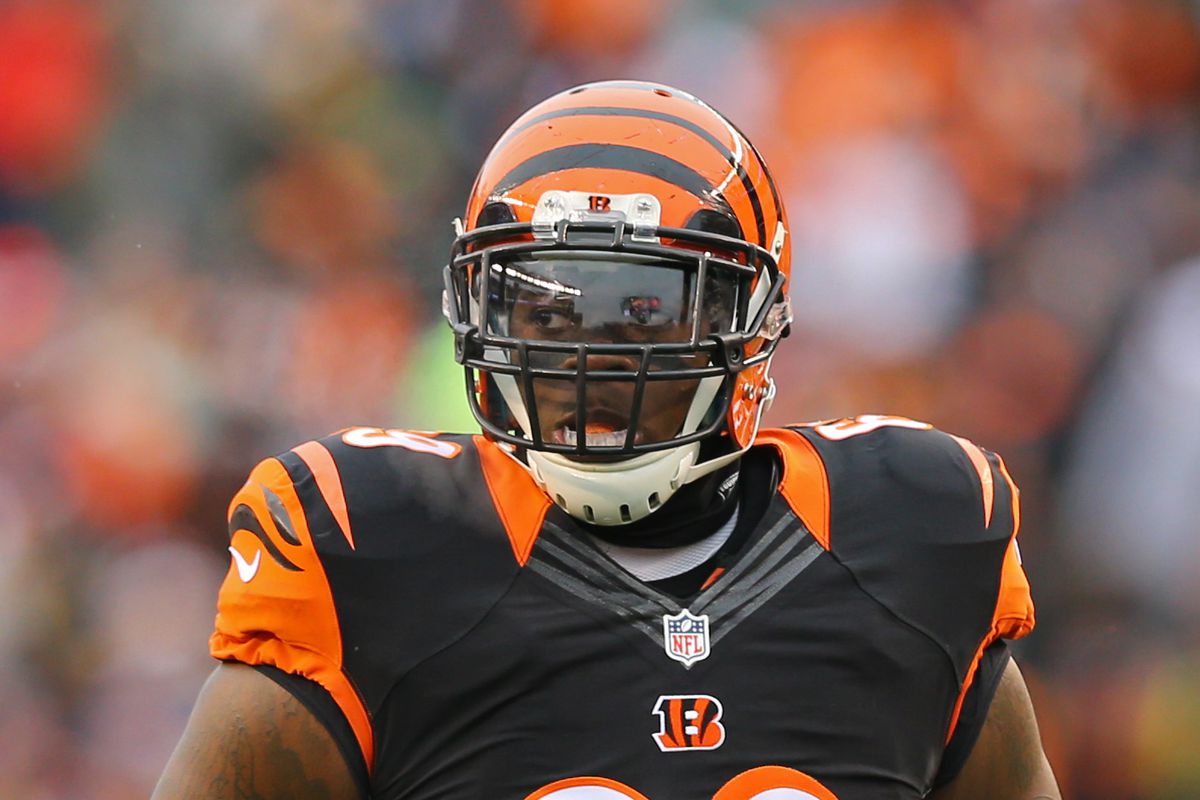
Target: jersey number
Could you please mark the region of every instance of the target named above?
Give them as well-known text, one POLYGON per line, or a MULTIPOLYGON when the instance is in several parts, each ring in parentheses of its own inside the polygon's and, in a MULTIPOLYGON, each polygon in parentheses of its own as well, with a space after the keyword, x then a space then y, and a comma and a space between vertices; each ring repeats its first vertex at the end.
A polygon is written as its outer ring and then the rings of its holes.
POLYGON ((461 446, 455 442, 442 441, 423 435, 403 430, 361 427, 346 431, 341 438, 345 443, 356 447, 369 448, 383 446, 398 446, 415 452, 435 455, 448 459, 455 458, 461 451, 461 446))
POLYGON ((921 430, 927 430, 932 428, 931 424, 897 416, 868 414, 852 418, 843 419, 821 424, 815 427, 816 432, 827 439, 837 441, 868 433, 883 427, 897 427, 921 430))
MULTIPOLYGON (((712 800, 839 800, 833 793, 812 777, 796 770, 780 766, 763 766, 743 772, 728 782, 713 796, 712 800)), ((524 800, 649 800, 646 796, 626 785, 610 779, 597 777, 576 777, 555 782, 527 796, 524 800)))

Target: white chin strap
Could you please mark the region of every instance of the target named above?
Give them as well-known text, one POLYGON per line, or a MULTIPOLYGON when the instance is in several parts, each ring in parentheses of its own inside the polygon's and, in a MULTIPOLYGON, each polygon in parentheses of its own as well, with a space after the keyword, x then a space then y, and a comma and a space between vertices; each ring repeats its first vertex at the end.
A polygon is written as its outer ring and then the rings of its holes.
POLYGON ((575 518, 595 525, 608 526, 628 524, 644 518, 667 502, 679 488, 735 460, 745 451, 738 451, 696 465, 700 444, 695 442, 670 449, 651 453, 616 462, 588 463, 574 461, 558 454, 527 450, 528 468, 535 480, 557 504, 575 518))
MULTIPOLYGON (((579 462, 556 453, 526 450, 526 463, 520 462, 551 499, 573 517, 595 525, 610 526, 629 524, 647 516, 663 505, 683 486, 733 462, 747 451, 755 438, 751 435, 745 447, 698 464, 700 443, 696 442, 615 462, 579 462)), ((769 392, 756 408, 753 432, 757 433, 763 415, 772 403, 775 384, 768 379, 769 392)))

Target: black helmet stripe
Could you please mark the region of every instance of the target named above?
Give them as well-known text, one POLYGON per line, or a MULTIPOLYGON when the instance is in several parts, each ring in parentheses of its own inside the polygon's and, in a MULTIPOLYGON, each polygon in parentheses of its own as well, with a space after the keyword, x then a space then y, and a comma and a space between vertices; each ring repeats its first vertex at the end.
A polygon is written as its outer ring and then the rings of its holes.
POLYGON ((514 167, 488 193, 493 196, 503 193, 543 175, 578 168, 594 168, 620 170, 637 173, 660 179, 679 187, 701 199, 712 200, 715 190, 705 177, 684 164, 657 152, 623 145, 589 143, 565 146, 539 153, 514 167))
MULTIPOLYGON (((541 114, 510 130, 502 138, 498 146, 512 137, 540 123, 559 118, 579 116, 623 116, 657 120, 675 125, 690 131, 707 142, 733 167, 748 197, 755 219, 759 246, 767 247, 764 213, 758 193, 741 161, 737 160, 729 147, 704 127, 684 118, 662 112, 636 108, 591 106, 559 109, 541 114)), ((738 135, 748 144, 744 135, 737 131, 738 135)), ((774 199, 778 209, 779 203, 777 194, 774 199)), ((774 186, 771 182, 772 193, 776 194, 774 186)))
MULTIPOLYGON (((775 209, 775 215, 779 222, 783 222, 782 215, 783 205, 775 181, 767 167, 765 160, 758 149, 738 127, 730 123, 742 138, 756 158, 759 164, 760 170, 765 177, 770 190, 775 209)), ((764 240, 763 247, 770 247, 764 240)))
POLYGON ((765 223, 762 205, 758 193, 750 179, 743 163, 736 163, 736 170, 741 183, 747 194, 755 218, 756 230, 758 237, 758 244, 765 248, 769 247, 766 237, 765 223))

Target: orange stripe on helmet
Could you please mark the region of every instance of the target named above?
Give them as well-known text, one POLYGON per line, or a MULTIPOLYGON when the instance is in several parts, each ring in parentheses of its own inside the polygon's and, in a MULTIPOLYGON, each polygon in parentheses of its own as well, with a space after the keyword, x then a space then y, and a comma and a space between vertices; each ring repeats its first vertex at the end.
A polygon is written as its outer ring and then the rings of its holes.
MULTIPOLYGON (((585 185, 595 192, 621 195, 645 192, 653 194, 660 199, 664 221, 674 219, 681 223, 698 209, 696 198, 668 182, 644 175, 614 170, 581 167, 562 172, 538 176, 515 188, 510 194, 535 198, 547 191, 570 185, 585 185)), ((524 217, 527 222, 531 217, 531 212, 527 210, 524 217)))
MULTIPOLYGON (((516 121, 493 148, 475 185, 466 215, 470 225, 498 188, 505 189, 503 177, 523 163, 547 151, 578 144, 636 145, 682 163, 707 178, 717 193, 709 198, 732 207, 748 240, 754 232, 758 244, 768 248, 781 215, 778 194, 757 151, 728 120, 699 99, 678 90, 642 82, 608 82, 578 87, 545 100, 516 121), (620 130, 619 136, 605 136, 604 130, 620 130)), ((537 202, 527 195, 525 202, 537 202)))
POLYGON ((702 129, 732 149, 737 149, 731 138, 736 135, 736 129, 731 122, 698 98, 672 88, 646 83, 630 83, 609 82, 582 86, 549 98, 531 109, 519 118, 499 140, 502 146, 508 133, 517 133, 533 125, 551 120, 572 109, 601 108, 631 109, 664 113, 684 120, 702 129))
POLYGON ((500 141, 500 146, 521 136, 524 143, 535 141, 538 134, 557 138, 560 143, 575 140, 583 142, 591 141, 593 137, 604 138, 603 130, 615 128, 621 129, 628 133, 629 119, 646 120, 648 126, 669 125, 680 130, 689 132, 702 140, 729 165, 734 165, 738 160, 728 140, 730 136, 714 133, 704 126, 686 117, 656 109, 627 106, 571 106, 547 111, 515 125, 506 132, 500 141))
POLYGON ((675 107, 669 111, 632 104, 625 106, 569 106, 550 109, 529 118, 523 118, 506 133, 496 149, 531 155, 569 143, 623 145, 636 141, 641 146, 688 165, 707 178, 724 201, 730 204, 745 203, 746 207, 738 216, 744 231, 756 231, 759 245, 766 247, 778 216, 778 196, 773 184, 768 182, 771 200, 761 196, 757 185, 766 174, 756 150, 729 122, 702 104, 695 103, 693 113, 675 107), (640 125, 647 135, 631 138, 630 127, 640 125))
POLYGON ((688 164, 652 149, 627 145, 598 142, 583 142, 537 151, 528 158, 519 162, 498 179, 488 194, 501 195, 536 177, 581 168, 601 169, 636 173, 664 181, 684 190, 698 198, 705 199, 713 194, 714 187, 709 178, 688 164))

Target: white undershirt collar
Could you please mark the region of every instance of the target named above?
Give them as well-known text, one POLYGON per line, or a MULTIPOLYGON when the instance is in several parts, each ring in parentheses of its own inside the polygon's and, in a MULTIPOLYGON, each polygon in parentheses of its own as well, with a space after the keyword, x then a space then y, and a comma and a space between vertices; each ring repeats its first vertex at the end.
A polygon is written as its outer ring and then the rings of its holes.
POLYGON ((598 548, 629 573, 643 582, 652 582, 680 575, 700 565, 712 557, 726 542, 734 530, 738 517, 737 507, 723 526, 711 535, 699 541, 683 546, 668 548, 640 548, 613 544, 593 535, 591 539, 598 548))

